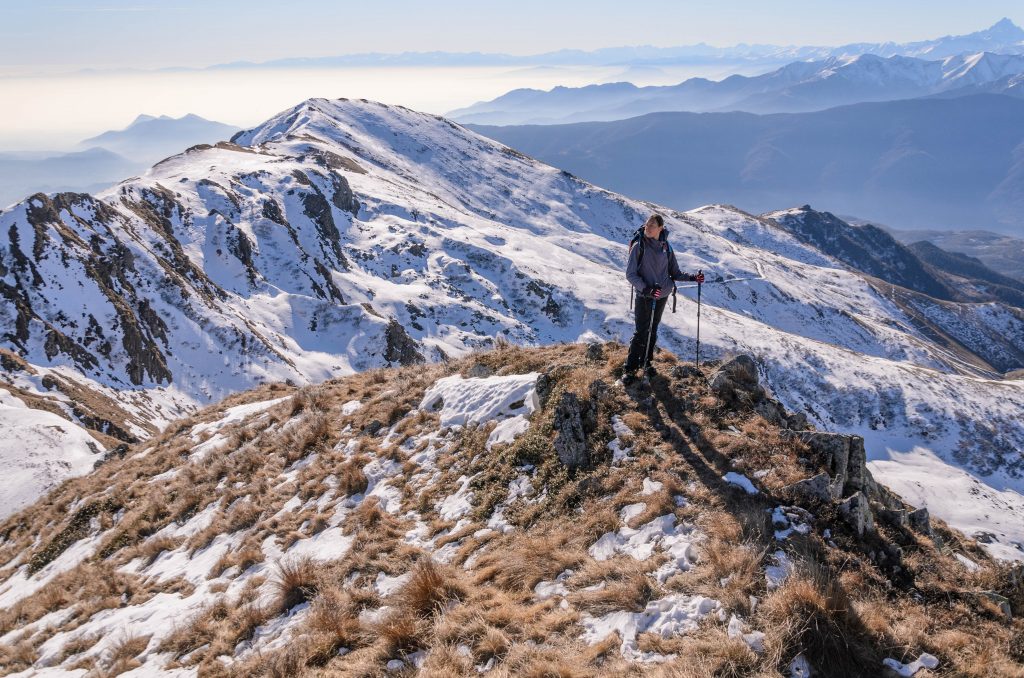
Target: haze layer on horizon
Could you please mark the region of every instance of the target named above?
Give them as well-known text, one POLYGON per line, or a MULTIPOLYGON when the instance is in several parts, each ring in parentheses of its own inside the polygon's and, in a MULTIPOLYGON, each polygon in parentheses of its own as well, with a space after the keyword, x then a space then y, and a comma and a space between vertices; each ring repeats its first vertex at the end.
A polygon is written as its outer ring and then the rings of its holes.
POLYGON ((262 0, 177 1, 129 0, 24 3, 0 0, 0 133, 0 150, 67 150, 83 138, 126 126, 140 113, 177 116, 191 113, 245 128, 309 97, 367 98, 439 114, 523 87, 546 89, 627 80, 638 85, 669 85, 697 75, 718 80, 731 74, 756 75, 781 64, 727 62, 662 66, 611 66, 547 65, 290 68, 206 68, 218 64, 332 56, 371 52, 395 54, 424 51, 506 53, 520 56, 564 49, 588 50, 627 45, 679 46, 700 43, 731 45, 742 42, 833 46, 854 41, 911 41, 977 30, 1004 16, 1024 24, 1024 8, 1018 0, 978 0, 970 5, 946 0, 910 0, 899 4, 870 0, 855 5, 821 0, 792 0, 766 8, 756 0, 670 2, 657 0, 629 4, 595 1, 488 3, 448 0, 430 4, 401 0, 357 4, 301 0, 286 6, 262 0))

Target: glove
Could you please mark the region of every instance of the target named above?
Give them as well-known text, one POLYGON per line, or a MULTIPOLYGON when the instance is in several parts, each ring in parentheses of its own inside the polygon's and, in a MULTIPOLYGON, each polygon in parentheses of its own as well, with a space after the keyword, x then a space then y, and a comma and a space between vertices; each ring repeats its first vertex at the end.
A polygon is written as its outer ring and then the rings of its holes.
POLYGON ((657 285, 653 286, 649 286, 644 288, 643 293, 642 291, 643 296, 656 299, 660 299, 662 292, 661 287, 657 285))
POLYGON ((699 283, 697 284, 701 284, 704 283, 705 279, 703 272, 698 272, 697 274, 693 276, 693 281, 699 283))

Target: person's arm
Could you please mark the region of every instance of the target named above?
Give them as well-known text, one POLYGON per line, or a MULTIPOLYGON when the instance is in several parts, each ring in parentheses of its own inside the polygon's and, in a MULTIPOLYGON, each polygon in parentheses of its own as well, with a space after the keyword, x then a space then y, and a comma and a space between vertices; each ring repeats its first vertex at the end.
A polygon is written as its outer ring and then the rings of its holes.
POLYGON ((679 269, 674 250, 670 250, 669 273, 672 280, 679 281, 696 282, 703 283, 704 279, 703 273, 692 274, 684 273, 679 269))
POLYGON ((626 269, 626 277, 628 281, 634 288, 637 292, 644 293, 646 285, 639 273, 638 266, 638 254, 640 247, 639 243, 631 248, 626 269))

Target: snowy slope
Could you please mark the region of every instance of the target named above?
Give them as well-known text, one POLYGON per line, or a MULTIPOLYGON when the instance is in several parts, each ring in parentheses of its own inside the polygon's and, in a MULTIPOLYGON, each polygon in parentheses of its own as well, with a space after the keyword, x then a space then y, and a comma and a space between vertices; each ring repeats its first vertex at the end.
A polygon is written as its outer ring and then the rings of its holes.
POLYGON ((0 486, 0 520, 32 503, 41 495, 66 477, 84 474, 91 470, 102 447, 85 429, 49 412, 28 408, 22 400, 11 395, 9 391, 0 388, 0 458, 4 466, 4 481, 0 486))
MULTIPOLYGON (((374 103, 316 99, 301 104, 227 143, 178 155, 100 196, 35 196, 0 215, 4 327, 3 344, 35 365, 71 369, 137 403, 149 395, 188 408, 268 380, 315 381, 372 367, 462 354, 502 337, 516 343, 540 344, 594 337, 628 339, 632 325, 623 273, 627 237, 653 207, 610 193, 434 116, 374 103)), ((732 208, 714 206, 666 216, 682 267, 742 281, 705 286, 701 336, 707 354, 753 352, 778 398, 825 429, 864 432, 872 456, 882 460, 924 446, 939 460, 1003 489, 1022 492, 1024 383, 994 380, 917 329, 903 309, 858 275, 778 229, 732 208)), ((691 356, 696 326, 692 291, 682 291, 678 313, 665 315, 664 345, 691 356)), ((999 539, 1024 540, 1024 528, 1010 526, 999 539)))

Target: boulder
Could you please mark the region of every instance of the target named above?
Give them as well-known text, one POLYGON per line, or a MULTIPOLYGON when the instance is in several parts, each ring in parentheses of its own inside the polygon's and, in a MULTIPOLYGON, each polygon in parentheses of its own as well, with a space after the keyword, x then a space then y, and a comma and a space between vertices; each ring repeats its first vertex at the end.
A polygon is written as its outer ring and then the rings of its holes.
POLYGON ((866 456, 863 440, 860 436, 827 432, 809 431, 783 431, 783 435, 801 440, 808 445, 819 464, 825 467, 839 487, 837 498, 865 490, 865 479, 868 474, 866 467, 866 456))
POLYGON ((681 380, 696 379, 702 382, 706 380, 702 371, 692 364, 674 365, 669 371, 669 376, 675 380, 681 380))
POLYGON ((857 492, 842 501, 838 507, 840 513, 857 534, 862 537, 867 533, 873 533, 875 529, 873 516, 869 502, 863 494, 857 492))
POLYGON ((583 407, 578 397, 574 393, 567 392, 562 394, 554 413, 554 420, 553 425, 556 435, 554 442, 555 450, 561 463, 571 470, 588 465, 590 460, 586 442, 583 419, 583 407))
POLYGON ((746 354, 737 356, 723 364, 713 375, 710 382, 711 390, 723 400, 728 406, 749 405, 760 401, 766 396, 765 391, 760 385, 756 363, 752 357, 746 354))
POLYGON ((908 513, 907 517, 910 528, 922 534, 931 535, 931 530, 929 514, 927 507, 922 507, 908 513))
POLYGON ((834 493, 834 489, 830 477, 827 473, 823 472, 811 478, 808 478, 797 482, 783 488, 783 492, 790 495, 808 500, 823 502, 829 502, 838 498, 834 493))
POLYGON ((467 370, 467 376, 470 378, 483 378, 491 376, 494 374, 494 370, 486 364, 480 363, 476 363, 467 370))
POLYGON ((586 359, 592 361, 599 361, 604 360, 605 355, 604 354, 603 345, 597 342, 593 342, 588 344, 586 352, 586 359))
POLYGON ((797 431, 805 431, 810 429, 810 425, 807 418, 806 414, 802 413, 792 413, 786 417, 786 428, 797 431))

